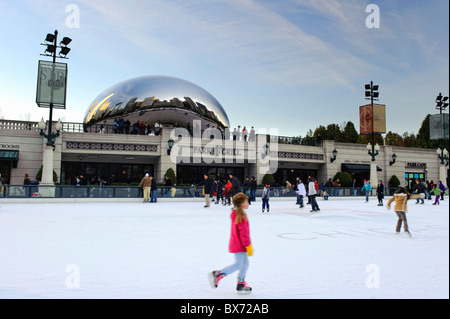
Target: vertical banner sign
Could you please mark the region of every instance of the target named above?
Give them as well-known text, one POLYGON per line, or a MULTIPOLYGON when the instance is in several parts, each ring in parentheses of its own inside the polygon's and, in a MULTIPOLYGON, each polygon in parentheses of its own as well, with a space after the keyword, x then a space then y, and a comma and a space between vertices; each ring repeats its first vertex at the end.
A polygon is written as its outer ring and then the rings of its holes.
POLYGON ((431 115, 429 119, 430 133, 430 140, 449 140, 449 114, 445 113, 441 114, 431 115))
POLYGON ((385 105, 375 104, 373 106, 373 114, 372 111, 372 106, 370 105, 360 106, 360 134, 370 134, 373 132, 378 134, 382 134, 386 133, 386 116, 385 105), (372 129, 372 123, 373 124, 373 131, 372 129))
POLYGON ((61 109, 65 109, 66 105, 67 72, 67 64, 65 63, 51 62, 39 60, 38 70, 37 85, 36 102, 39 107, 44 107, 49 108, 51 103, 54 108, 61 109))

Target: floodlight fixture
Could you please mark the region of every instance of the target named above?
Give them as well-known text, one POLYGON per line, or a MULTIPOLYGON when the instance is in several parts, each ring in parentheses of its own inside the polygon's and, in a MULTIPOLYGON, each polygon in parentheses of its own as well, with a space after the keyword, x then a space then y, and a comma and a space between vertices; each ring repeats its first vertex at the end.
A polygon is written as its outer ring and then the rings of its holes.
POLYGON ((71 43, 72 39, 68 37, 64 37, 62 41, 61 40, 60 44, 66 46, 71 43))
POLYGON ((48 42, 54 42, 55 38, 55 35, 50 33, 48 34, 47 35, 45 41, 48 42))

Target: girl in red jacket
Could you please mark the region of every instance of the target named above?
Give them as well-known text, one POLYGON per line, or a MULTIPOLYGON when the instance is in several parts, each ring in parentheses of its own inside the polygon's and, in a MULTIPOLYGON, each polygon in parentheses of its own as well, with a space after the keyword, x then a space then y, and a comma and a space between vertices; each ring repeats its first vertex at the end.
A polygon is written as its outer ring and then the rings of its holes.
POLYGON ((249 225, 247 215, 244 210, 248 208, 248 197, 243 193, 239 193, 234 196, 232 200, 234 207, 231 214, 231 236, 229 244, 229 252, 235 254, 235 263, 220 270, 209 273, 210 284, 212 288, 217 288, 220 280, 229 275, 239 270, 238 276, 237 291, 238 294, 250 294, 252 290, 246 283, 245 280, 246 273, 249 265, 248 257, 253 255, 253 253, 249 231, 249 225))

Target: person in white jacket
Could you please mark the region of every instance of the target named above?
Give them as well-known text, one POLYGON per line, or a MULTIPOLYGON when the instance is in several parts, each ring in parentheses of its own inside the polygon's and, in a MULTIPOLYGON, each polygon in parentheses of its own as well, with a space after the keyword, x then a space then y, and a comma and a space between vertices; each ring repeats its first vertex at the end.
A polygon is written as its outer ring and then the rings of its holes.
POLYGON ((306 196, 306 191, 305 186, 300 179, 297 186, 297 190, 296 193, 298 194, 299 198, 299 208, 303 208, 304 206, 303 201, 303 197, 306 196))
POLYGON ((318 205, 316 200, 317 192, 315 186, 314 180, 311 178, 309 179, 308 190, 308 195, 310 198, 311 205, 311 209, 310 212, 316 212, 320 211, 320 209, 318 205))

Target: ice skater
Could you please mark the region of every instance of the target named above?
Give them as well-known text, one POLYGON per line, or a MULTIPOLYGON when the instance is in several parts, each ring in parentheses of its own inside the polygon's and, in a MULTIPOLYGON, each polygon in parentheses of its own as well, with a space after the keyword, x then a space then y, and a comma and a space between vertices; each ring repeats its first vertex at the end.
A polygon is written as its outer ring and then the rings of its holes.
POLYGON ((432 190, 431 189, 430 193, 435 194, 435 202, 431 205, 439 205, 439 200, 442 193, 443 193, 441 189, 436 186, 438 185, 434 184, 432 190))
POLYGON ((424 198, 425 194, 424 193, 412 195, 403 187, 400 187, 394 194, 394 196, 388 201, 387 205, 387 209, 390 210, 390 206, 393 201, 395 201, 395 205, 394 209, 398 217, 398 222, 396 228, 396 233, 399 234, 401 229, 402 223, 403 223, 404 230, 407 235, 411 237, 411 232, 410 234, 406 216, 407 210, 407 201, 413 199, 417 199, 424 198))
POLYGON ((364 202, 368 203, 369 201, 369 195, 372 189, 371 184, 370 186, 370 181, 366 180, 364 180, 364 184, 361 190, 363 192, 365 192, 366 201, 364 202))
POLYGON ((379 179, 376 193, 377 191, 378 205, 376 206, 383 206, 384 190, 384 186, 381 179, 380 181, 379 179))
POLYGON ((311 206, 311 210, 309 211, 314 213, 317 212, 321 211, 317 203, 316 196, 317 196, 317 192, 314 180, 311 178, 309 178, 308 189, 308 195, 310 198, 311 206))
POLYGON ((303 199, 306 195, 306 191, 305 186, 302 182, 300 179, 297 188, 298 200, 299 208, 303 208, 304 206, 303 199))
POLYGON ((265 211, 266 205, 267 207, 267 212, 269 212, 270 208, 269 204, 270 194, 270 184, 266 184, 263 190, 262 197, 262 210, 263 214, 265 211))
POLYGON ((253 251, 251 243, 248 218, 245 209, 249 208, 248 197, 243 193, 239 193, 232 197, 232 201, 234 208, 231 214, 231 236, 229 244, 229 252, 235 254, 235 263, 220 270, 213 271, 209 273, 209 280, 212 288, 217 288, 219 283, 224 277, 233 273, 239 270, 237 281, 237 294, 250 294, 252 290, 245 281, 246 274, 249 266, 249 262, 248 257, 253 256, 253 251))

